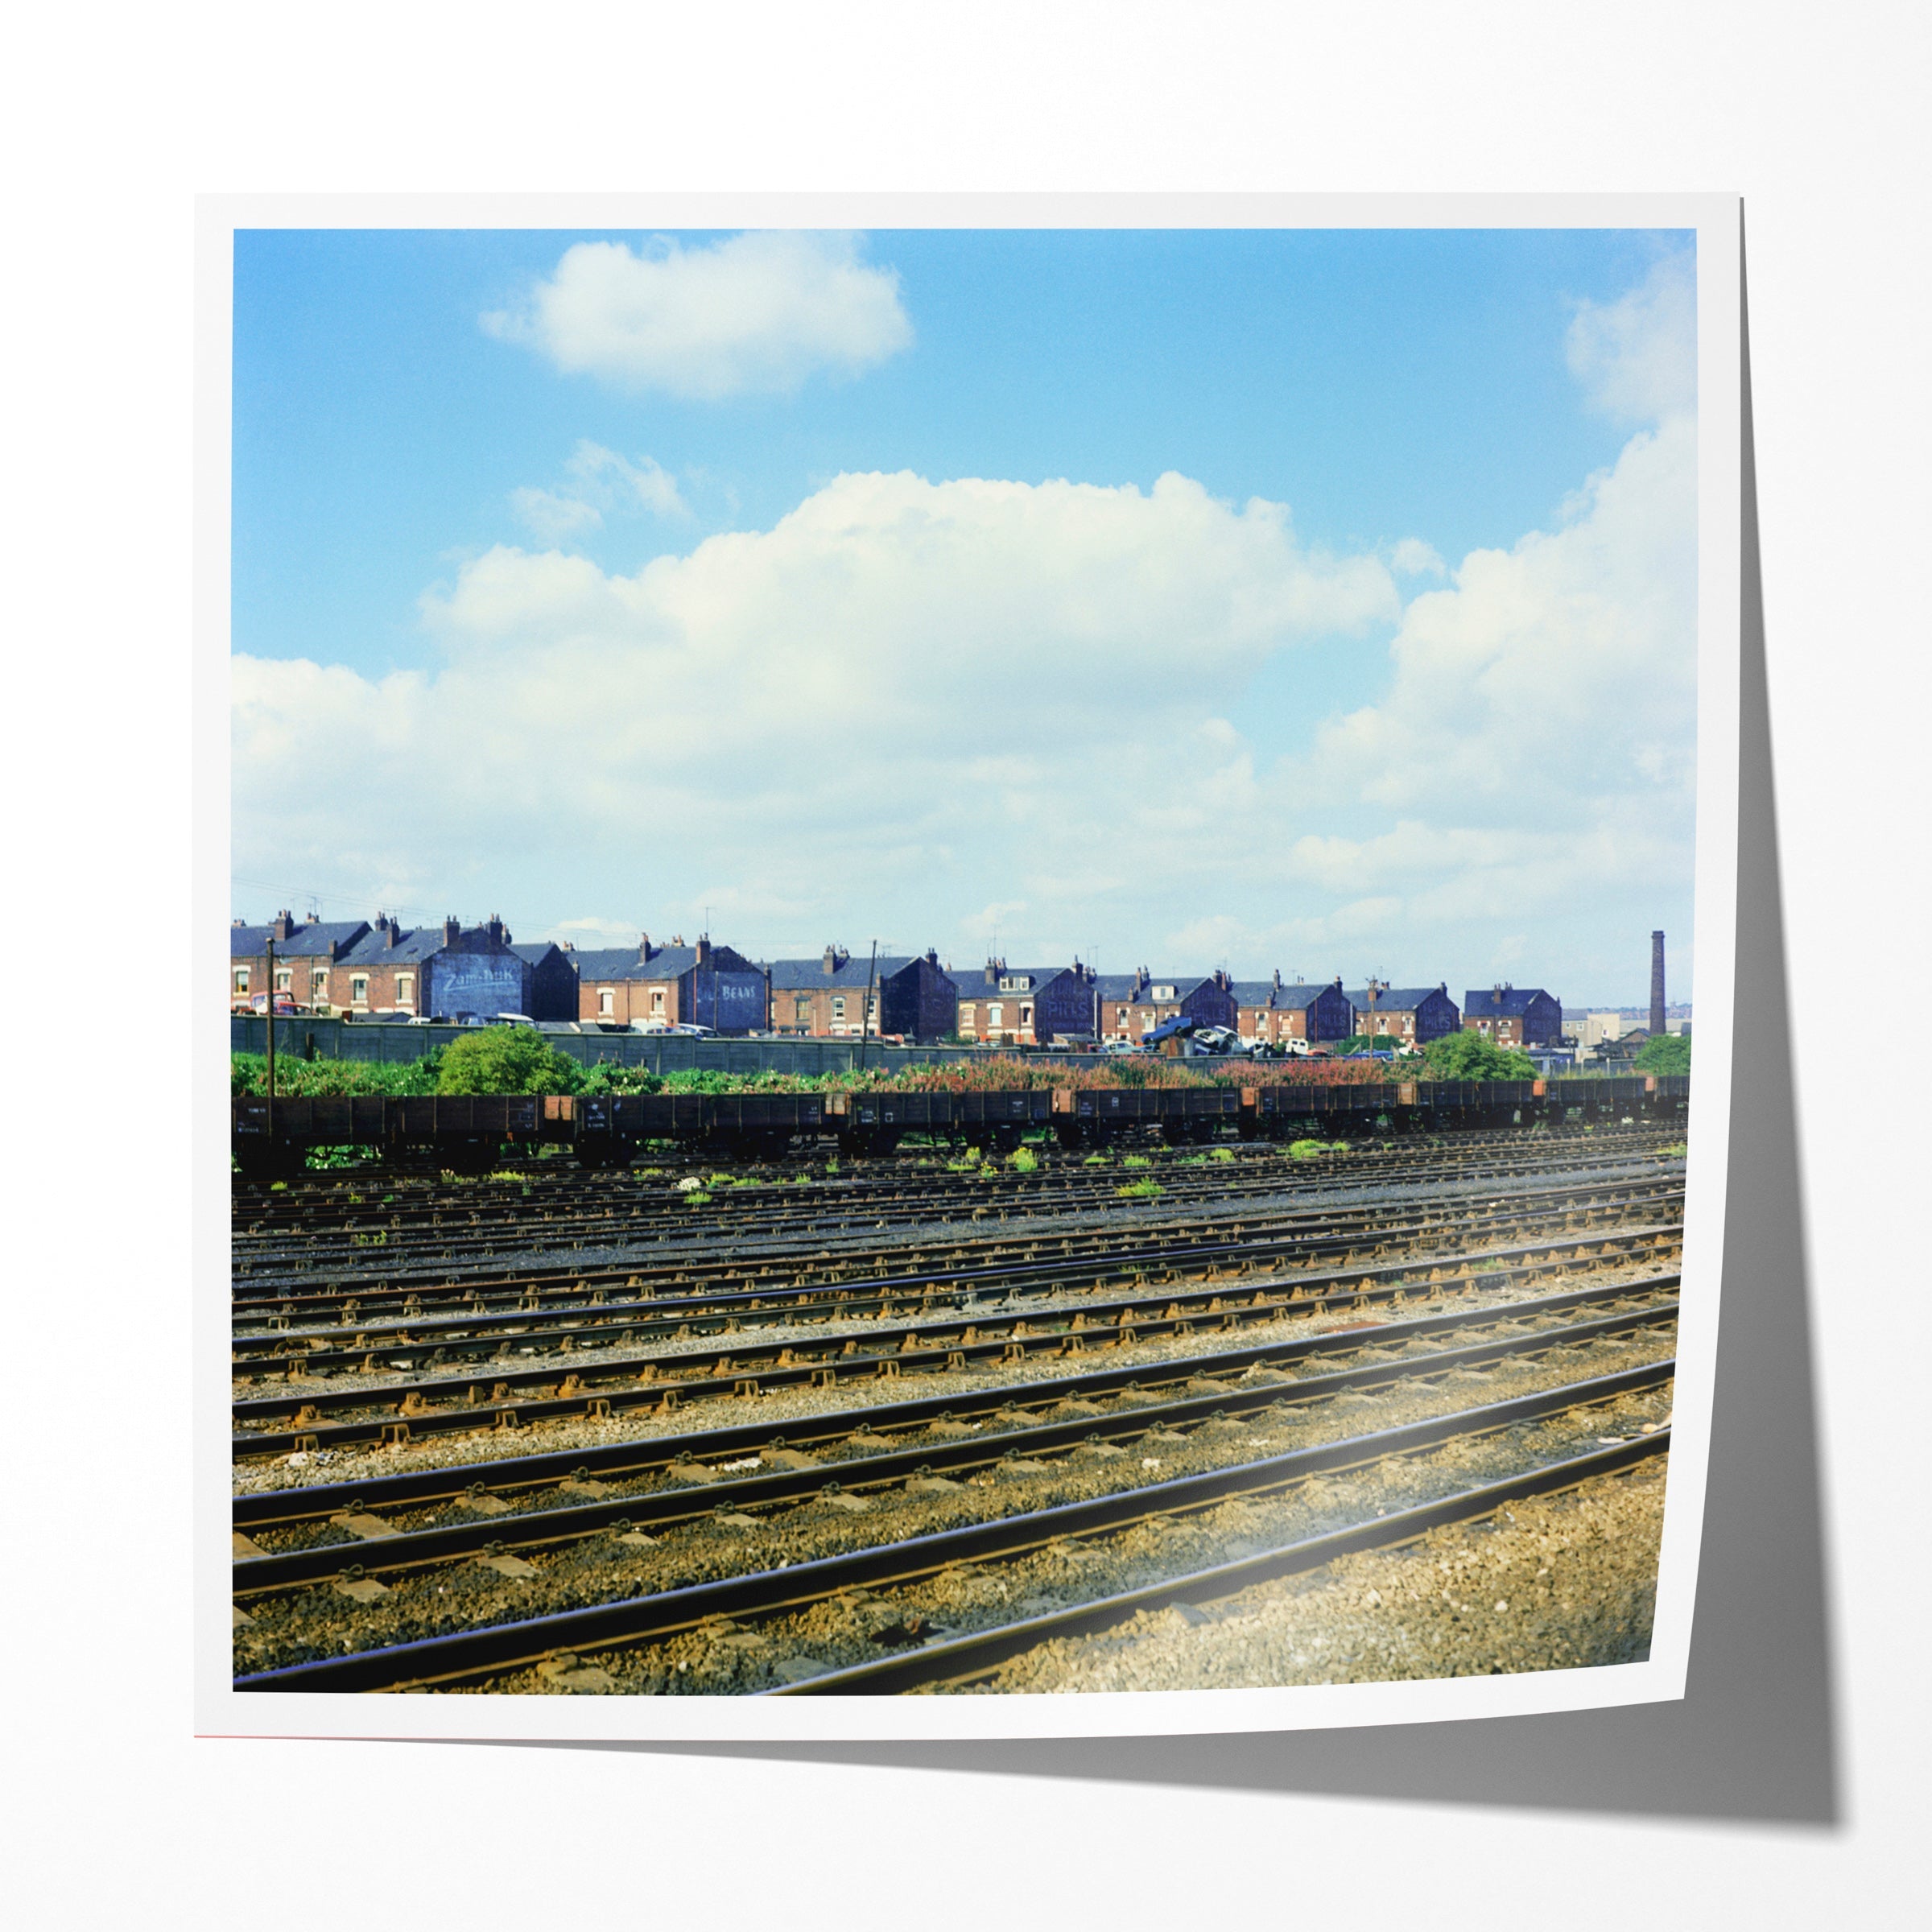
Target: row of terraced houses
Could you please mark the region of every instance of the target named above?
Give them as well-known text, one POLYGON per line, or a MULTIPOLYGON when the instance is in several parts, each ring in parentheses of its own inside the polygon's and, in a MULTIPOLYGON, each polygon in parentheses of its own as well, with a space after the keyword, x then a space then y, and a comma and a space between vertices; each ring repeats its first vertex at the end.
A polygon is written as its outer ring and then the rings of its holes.
POLYGON ((297 921, 286 910, 267 925, 232 925, 229 1000, 236 1010, 262 1009, 270 1000, 302 1012, 387 1018, 491 1019, 502 1013, 632 1030, 698 1025, 721 1034, 943 1040, 1011 1046, 1137 1042, 1179 1015, 1268 1046, 1315 1045, 1360 1035, 1416 1047, 1462 1028, 1510 1046, 1556 1046, 1562 1033, 1561 1003, 1546 990, 1503 985, 1468 991, 1459 1007, 1446 987, 1287 980, 1236 980, 1220 969, 1208 975, 1101 974, 1081 962, 1016 968, 1001 958, 956 972, 935 953, 873 958, 832 945, 811 958, 757 961, 707 939, 600 949, 515 942, 501 919, 406 929, 385 913, 372 922, 297 921))

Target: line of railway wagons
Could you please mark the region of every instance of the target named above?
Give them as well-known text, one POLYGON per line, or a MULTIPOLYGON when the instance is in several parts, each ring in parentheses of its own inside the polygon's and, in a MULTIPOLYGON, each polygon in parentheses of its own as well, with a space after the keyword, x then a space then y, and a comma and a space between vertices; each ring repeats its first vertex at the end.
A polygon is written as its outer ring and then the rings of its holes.
POLYGON ((457 1167, 487 1168, 509 1146, 563 1146, 589 1167, 625 1165, 646 1143, 669 1141, 717 1158, 779 1158, 796 1141, 829 1138, 854 1154, 890 1153, 906 1134, 928 1135, 1002 1152, 1017 1148, 1027 1132, 1044 1129, 1067 1148, 1146 1137, 1181 1144, 1232 1134, 1245 1139, 1517 1123, 1682 1116, 1688 1108, 1688 1076, 1646 1076, 1571 1082, 1443 1082, 1335 1085, 1309 1083, 1136 1088, 1044 1088, 1012 1092, 904 1092, 715 1094, 663 1092, 638 1096, 237 1096, 232 1103, 232 1148, 244 1174, 258 1178, 299 1166, 309 1147, 364 1146, 391 1157, 421 1150, 457 1167))

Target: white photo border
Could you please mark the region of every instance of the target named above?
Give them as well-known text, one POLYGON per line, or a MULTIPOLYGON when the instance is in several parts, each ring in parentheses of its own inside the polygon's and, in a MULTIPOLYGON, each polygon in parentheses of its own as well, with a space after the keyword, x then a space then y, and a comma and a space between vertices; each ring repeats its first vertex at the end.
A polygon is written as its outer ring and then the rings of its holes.
POLYGON ((1715 1368, 1728 1156, 1736 903, 1741 572, 1741 201, 1736 194, 859 194, 229 195, 196 202, 193 671, 193 1401, 195 1729, 203 1736, 675 1741, 953 1739, 1156 1735, 1407 1724, 1676 1700, 1684 1695, 1700 1552, 1715 1368), (233 248, 239 229, 1680 229, 1696 234, 1699 526, 1696 824, 1697 1074, 1691 1100, 1677 1369, 1666 1513, 1650 1657, 1645 1663, 1459 1678, 1237 1690, 927 1698, 592 1698, 539 1695, 423 1699, 402 1694, 240 1693, 232 1688, 229 1336, 230 1286, 227 1009, 215 1005, 216 949, 228 923, 233 248))

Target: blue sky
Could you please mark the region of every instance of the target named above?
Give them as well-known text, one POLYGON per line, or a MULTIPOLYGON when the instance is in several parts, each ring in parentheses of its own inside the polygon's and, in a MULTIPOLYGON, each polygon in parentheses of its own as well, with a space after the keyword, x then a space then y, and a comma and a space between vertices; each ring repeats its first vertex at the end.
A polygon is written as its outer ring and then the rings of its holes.
MULTIPOLYGON (((962 958, 997 927, 1007 951, 1097 947, 1103 961, 1429 977, 1519 971, 1574 997, 1638 997, 1643 948, 1622 968, 1621 918, 1688 930, 1687 792, 1669 716, 1645 719, 1629 758, 1653 791, 1628 837, 1672 877, 1634 882, 1600 850, 1555 941, 1503 914, 1509 877, 1551 859, 1493 842, 1571 823, 1579 846, 1615 836, 1626 806, 1598 748, 1575 799, 1399 795, 1368 769, 1393 741, 1360 742, 1360 782, 1334 782, 1349 718, 1381 719, 1418 756, 1397 687, 1451 630, 1466 562, 1572 530, 1571 568, 1600 546, 1587 526, 1608 517, 1637 547, 1670 543, 1637 510, 1666 486, 1632 473, 1617 504, 1587 500, 1684 415, 1671 276, 1682 281, 1687 237, 1616 232, 877 232, 753 253, 725 234, 271 231, 236 241, 233 643, 250 668, 237 713, 236 910, 260 912, 265 892, 487 910, 582 942, 700 923, 762 954, 890 935, 962 958), (797 729, 879 731, 861 795, 906 781, 906 743, 928 720, 956 724, 953 680, 895 688, 880 669, 941 636, 952 664, 1000 662, 1022 584, 1059 617, 1017 621, 1083 760, 1200 762, 1232 848, 1280 858, 1264 910, 1247 907, 1253 867, 1157 889, 1130 869, 1081 881, 1076 840, 1049 857, 1025 821, 1082 797, 1147 831, 1200 833, 1199 787, 1104 802, 1055 762, 1014 693, 974 692, 957 769, 925 768, 953 800, 903 841, 904 806, 865 803, 878 824, 777 877, 746 823, 672 832, 651 750, 599 715, 620 690, 636 716, 676 717, 683 747, 707 728, 690 667, 727 657, 756 689, 761 638, 798 687, 859 651, 861 708, 799 716, 797 729), (341 738, 378 784, 473 724, 497 756, 575 760, 572 796, 521 785, 557 843, 472 812, 430 811, 415 839, 386 840, 318 804, 258 833, 243 809, 269 758, 341 738), (1162 609, 1162 635, 1141 634, 1132 613, 1090 622, 1096 594, 1062 580, 1095 508, 1137 515, 1168 475, 1193 487, 1125 543, 1162 597, 1226 539, 1241 555, 1162 609), (1021 486, 1009 510, 905 491, 818 537, 808 565, 793 527, 846 503, 838 481, 880 473, 939 487, 975 478, 1021 486), (952 532, 944 609, 923 617, 896 592, 908 518, 952 532), (777 601, 753 608, 718 590, 734 531, 777 601), (663 833, 578 824, 587 791, 663 833), (1472 867, 1475 915, 1444 913, 1445 868, 1472 867), (640 835, 658 848, 649 890, 629 876, 640 835), (1245 506, 1285 506, 1273 551, 1245 506), (1042 488, 1060 480, 1117 494, 1074 501, 1042 488), (957 834, 993 813, 999 846, 957 834), (689 655, 652 655, 667 623, 689 655), (654 559, 687 566, 675 593, 654 559), (847 568, 881 576, 828 589, 847 568), (1256 598, 1280 615, 1246 625, 1256 598)), ((1607 592, 1554 572, 1551 630, 1470 671, 1471 689, 1535 674, 1613 692, 1619 650, 1608 630, 1581 650, 1559 613, 1623 596, 1645 652, 1690 652, 1682 613, 1657 636, 1635 555, 1607 592)), ((1093 569, 1118 580, 1117 539, 1098 535, 1093 569)), ((720 755, 760 756, 737 729, 719 733, 720 755)), ((1467 740, 1521 717, 1506 699, 1467 740)))

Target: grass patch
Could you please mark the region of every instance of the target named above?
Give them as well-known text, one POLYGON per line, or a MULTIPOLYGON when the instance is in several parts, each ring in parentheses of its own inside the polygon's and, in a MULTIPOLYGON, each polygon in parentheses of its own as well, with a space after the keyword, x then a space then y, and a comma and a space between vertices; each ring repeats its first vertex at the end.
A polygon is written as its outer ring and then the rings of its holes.
POLYGON ((1149 1158, 1144 1155, 1130 1154, 1123 1157, 1121 1164, 1124 1168, 1146 1169, 1150 1164, 1149 1158))
POLYGON ((1116 1190, 1117 1195, 1125 1198, 1141 1199, 1153 1199, 1159 1196, 1164 1192, 1159 1183, 1150 1178, 1122 1185, 1116 1190))
POLYGON ((1666 1146, 1661 1150, 1666 1157, 1681 1158, 1687 1157, 1687 1142, 1680 1142, 1666 1146))
POLYGON ((1108 1157, 1100 1153, 1091 1153, 1083 1159, 1082 1165, 1089 1166, 1108 1165, 1108 1157))
POLYGON ((1235 1152, 1232 1148, 1219 1147, 1212 1150, 1212 1158, 1219 1162, 1232 1162, 1236 1158, 1235 1152))
POLYGON ((1314 1138, 1303 1138, 1294 1141, 1286 1150, 1288 1158, 1296 1160, 1308 1160, 1319 1158, 1325 1154, 1346 1153, 1348 1143, 1341 1141, 1325 1141, 1314 1138))
POLYGON ((1022 1146, 1013 1152, 1009 1158, 1009 1165, 1016 1172, 1024 1174, 1036 1172, 1039 1165, 1038 1157, 1029 1149, 1022 1146))

